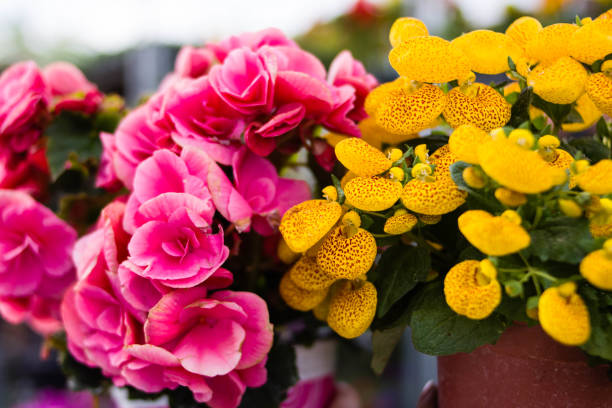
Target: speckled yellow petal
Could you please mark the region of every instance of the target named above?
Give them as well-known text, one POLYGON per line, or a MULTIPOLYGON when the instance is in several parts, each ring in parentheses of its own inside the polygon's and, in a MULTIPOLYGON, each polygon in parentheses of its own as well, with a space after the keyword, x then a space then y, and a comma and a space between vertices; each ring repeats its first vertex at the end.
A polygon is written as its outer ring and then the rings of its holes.
POLYGON ((591 65, 597 60, 602 59, 607 55, 612 53, 612 20, 596 20, 584 25, 574 32, 569 43, 569 50, 571 56, 581 62, 591 65))
POLYGON ((482 210, 470 210, 461 215, 458 219, 458 223, 459 229, 469 242, 483 253, 493 256, 503 256, 515 253, 529 246, 530 242, 530 237, 526 230, 521 226, 503 216, 494 216, 482 210))
POLYGON ((451 268, 447 274, 444 281, 444 292, 446 301, 450 308, 457 313, 472 319, 483 319, 490 315, 499 304, 502 296, 500 284, 495 277, 488 279, 488 282, 479 282, 476 275, 479 273, 480 261, 468 260, 460 263, 451 268))
POLYGON ((358 177, 356 174, 350 171, 347 171, 340 181, 341 185, 341 188, 344 189, 349 181, 356 177, 358 177))
POLYGON ((576 176, 576 182, 581 189, 590 193, 599 195, 612 194, 612 160, 604 159, 592 166, 582 173, 576 176))
POLYGON ((289 271, 289 275, 292 282, 302 289, 311 290, 319 290, 327 288, 336 280, 323 272, 317 265, 316 258, 307 256, 303 256, 295 263, 289 271))
POLYGON ((464 92, 459 88, 455 88, 450 91, 447 96, 447 103, 443 113, 444 117, 451 126, 455 128, 465 124, 471 124, 485 131, 489 131, 496 128, 504 126, 510 119, 511 115, 511 106, 504 98, 504 97, 491 87, 480 83, 475 83, 464 92))
POLYGON ((529 41, 542 29, 541 23, 535 18, 527 16, 523 16, 515 20, 505 31, 506 35, 513 39, 520 47, 524 48, 529 41))
POLYGON ((539 30, 533 38, 526 43, 525 50, 527 55, 530 59, 544 63, 549 63, 554 61, 559 58, 570 55, 569 46, 570 41, 574 32, 578 30, 578 26, 574 24, 559 23, 550 25, 539 30))
POLYGON ((545 290, 539 298, 538 307, 538 318, 542 328, 551 337, 562 344, 575 346, 583 344, 589 339, 591 330, 588 310, 583 300, 578 294, 574 293, 568 296, 563 296, 560 292, 559 287, 552 287, 545 290))
POLYGON ((372 90, 367 96, 364 103, 364 108, 370 117, 374 117, 381 103, 387 98, 391 91, 412 86, 413 80, 406 78, 400 77, 392 81, 381 84, 372 90))
POLYGON ((567 132, 579 132, 587 129, 595 124, 602 115, 601 111, 596 106, 587 93, 585 93, 577 99, 575 109, 580 115, 582 119, 582 122, 572 123, 565 123, 562 125, 562 129, 567 132))
POLYGON ((527 79, 528 85, 533 87, 533 92, 545 100, 557 104, 569 104, 575 101, 583 94, 588 74, 585 68, 580 63, 569 57, 562 57, 549 64, 543 63, 534 68, 529 74, 527 79))
POLYGON ((428 36, 429 34, 426 25, 419 19, 411 17, 403 17, 396 19, 391 28, 389 34, 389 40, 392 47, 395 47, 410 37, 421 36, 428 36))
POLYGON ((408 140, 419 138, 418 133, 406 134, 408 135, 390 133, 376 123, 375 117, 370 116, 359 123, 358 127, 360 128, 362 135, 362 139, 374 146, 378 148, 382 146, 382 143, 393 145, 399 145, 408 140))
POLYGON ((596 238, 612 238, 612 222, 602 223, 595 222, 594 220, 591 220, 590 225, 589 225, 592 236, 596 238))
POLYGON ((377 248, 376 242, 372 234, 363 229, 359 228, 356 233, 347 238, 344 234, 342 227, 337 227, 326 239, 317 254, 317 263, 322 272, 334 279, 355 279, 359 276, 368 272, 372 265, 376 256, 377 248))
POLYGON ((335 201, 321 200, 309 200, 296 205, 290 208, 284 215, 280 224, 279 229, 286 243, 293 252, 301 253, 307 250, 323 238, 339 219, 342 213, 342 209, 339 203, 335 201))
POLYGON ((433 225, 438 223, 441 219, 441 215, 435 215, 419 214, 418 217, 421 222, 426 225, 433 225))
POLYGON ((380 105, 376 113, 376 123, 385 130, 391 133, 405 135, 413 134, 429 127, 434 120, 441 114, 446 104, 446 96, 442 90, 434 85, 426 84, 422 84, 418 89, 414 90, 407 88, 400 88, 392 91, 388 96, 380 105))
POLYGON ((394 215, 387 219, 384 225, 384 232, 388 234, 394 235, 398 235, 403 234, 411 230, 417 223, 417 218, 413 214, 405 213, 401 214, 394 215))
POLYGON ((342 286, 334 295, 331 300, 327 320, 329 325, 336 333, 345 338, 354 338, 359 336, 365 332, 369 327, 375 315, 377 303, 377 293, 376 289, 372 283, 363 280, 360 287, 353 287, 354 283, 347 281, 342 286))
POLYGON ((399 198, 402 192, 402 183, 383 177, 355 177, 347 183, 344 189, 347 201, 353 206, 359 209, 369 211, 382 211, 392 207, 399 198))
POLYGON ((400 75, 420 82, 433 83, 443 83, 458 79, 466 78, 470 74, 469 61, 463 53, 452 47, 449 42, 441 38, 433 36, 422 36, 408 38, 397 46, 392 49, 389 55, 390 64, 400 75))
POLYGON ((495 32, 490 30, 476 30, 464 34, 456 38, 451 42, 452 46, 460 50, 468 59, 470 63, 470 68, 472 71, 484 74, 499 74, 509 70, 508 61, 508 57, 512 57, 513 60, 517 60, 517 57, 523 54, 522 49, 515 43, 513 39, 502 33, 495 32))
POLYGON ((383 153, 360 138, 348 138, 338 143, 335 148, 335 153, 337 158, 347 169, 360 176, 367 177, 376 175, 384 172, 392 166, 392 162, 383 153))
POLYGON ((327 294, 328 288, 320 290, 306 290, 299 287, 292 281, 288 271, 282 278, 280 283, 279 290, 281 297, 287 304, 287 305, 296 310, 303 311, 311 310, 316 306, 323 301, 327 294))
POLYGON ((492 139, 488 133, 475 126, 470 124, 458 126, 450 135, 448 144, 451 152, 457 156, 459 160, 473 164, 478 164, 478 159, 477 150, 480 145, 492 139))
POLYGON ((592 74, 587 78, 585 89, 592 101, 601 112, 607 115, 612 115, 612 78, 601 72, 599 73, 592 74))
POLYGON ((428 215, 440 215, 448 213, 454 210, 464 203, 467 195, 467 193, 458 189, 456 185, 450 177, 439 175, 435 177, 435 181, 422 181, 418 179, 412 179, 405 185, 401 197, 401 201, 406 208, 417 213, 428 215))
POLYGON ((604 250, 596 250, 585 257, 580 264, 580 272, 584 278, 588 280, 593 286, 603 290, 612 291, 612 257, 608 256, 604 250))

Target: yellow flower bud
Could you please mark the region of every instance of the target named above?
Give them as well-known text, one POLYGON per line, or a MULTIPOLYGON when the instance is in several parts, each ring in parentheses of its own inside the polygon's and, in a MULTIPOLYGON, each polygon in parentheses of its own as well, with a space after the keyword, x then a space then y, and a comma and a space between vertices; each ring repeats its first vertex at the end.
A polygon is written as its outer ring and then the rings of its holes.
POLYGON ((448 144, 451 152, 457 156, 459 160, 474 164, 478 164, 478 157, 477 152, 478 146, 492 139, 491 136, 486 132, 470 124, 458 126, 450 135, 448 144))
POLYGON ((519 251, 529 246, 530 242, 530 237, 526 230, 520 225, 520 216, 514 212, 506 212, 501 216, 494 216, 482 210, 471 210, 462 214, 458 219, 458 225, 460 230, 469 242, 482 252, 488 255, 495 256, 505 256, 519 251))
POLYGON ((471 124, 485 131, 489 131, 496 128, 503 126, 510 120, 511 114, 511 105, 494 89, 487 85, 480 83, 475 83, 464 89, 453 88, 447 95, 447 103, 443 113, 444 117, 451 126, 455 128, 465 124, 471 124))
POLYGON ((408 38, 419 36, 428 36, 429 34, 426 25, 418 19, 411 17, 403 17, 396 19, 391 28, 389 34, 389 40, 392 47, 396 47, 408 38))
POLYGON ((382 211, 392 207, 399 198, 402 193, 402 184, 397 181, 381 177, 373 177, 369 178, 363 177, 356 177, 347 183, 344 190, 347 200, 353 206, 359 209, 367 211, 382 211))
POLYGON ((335 201, 319 200, 308 200, 292 207, 285 213, 280 223, 279 230, 290 249, 294 252, 299 253, 304 252, 318 242, 334 225, 338 220, 342 213, 342 209, 339 203, 335 201))
POLYGON ((353 226, 357 228, 361 227, 361 218, 357 212, 353 211, 349 211, 342 217, 342 221, 343 225, 349 226, 353 226))
POLYGON ((473 260, 470 260, 461 262, 453 267, 447 274, 444 281, 444 292, 447 303, 452 310, 471 319, 483 319, 489 316, 499 304, 501 300, 501 287, 496 278, 496 272, 494 267, 490 261, 486 262, 480 262, 473 260))
POLYGON ((350 237, 345 237, 342 232, 342 228, 339 227, 332 231, 323 243, 317 254, 317 264, 322 271, 334 279, 354 279, 363 274, 367 273, 376 258, 377 248, 376 242, 372 234, 365 230, 359 228, 357 232, 350 237))
POLYGON ((493 140, 506 139, 507 137, 505 131, 501 126, 490 131, 489 133, 492 139, 493 140))
POLYGON ((583 190, 593 194, 603 195, 612 193, 612 160, 604 159, 594 165, 587 168, 587 169, 576 176, 576 180, 579 187, 583 190))
POLYGON ((486 185, 486 181, 481 172, 477 170, 472 166, 471 166, 464 169, 462 173, 463 179, 467 185, 475 189, 481 189, 486 185))
POLYGON ((545 290, 540 297, 538 308, 538 315, 541 326, 546 333, 557 341, 565 345, 574 346, 583 344, 589 339, 591 330, 588 310, 583 300, 575 291, 576 290, 575 283, 570 282, 559 287, 552 287, 545 290))
POLYGON ((399 167, 392 167, 389 171, 389 175, 392 180, 403 181, 405 177, 405 174, 403 169, 399 167))
POLYGON ((325 187, 322 191, 323 195, 323 197, 331 201, 337 201, 338 199, 338 195, 337 190, 335 186, 330 185, 325 187))
POLYGON ((373 147, 363 140, 359 138, 348 138, 338 143, 335 148, 336 158, 348 169, 359 176, 366 177, 373 176, 384 172, 392 166, 392 162, 379 150, 373 147))
POLYGON ((506 210, 499 216, 515 224, 520 226, 522 222, 522 218, 521 217, 516 211, 512 210, 506 210))
POLYGON ((377 294, 376 289, 372 283, 365 281, 361 281, 361 284, 353 283, 347 280, 334 295, 331 300, 327 320, 329 325, 336 333, 345 338, 354 338, 359 336, 367 330, 371 323, 375 315, 377 303, 377 294))
POLYGON ((508 140, 528 150, 532 148, 535 143, 535 139, 531 131, 527 129, 513 129, 508 136, 508 140))
POLYGON ((404 210, 400 209, 391 217, 387 219, 384 225, 384 232, 388 234, 395 235, 400 235, 405 233, 411 230, 415 226, 417 222, 417 218, 412 214, 408 213, 404 210))
POLYGON ((290 264, 294 262, 299 258, 299 254, 292 251, 281 236, 277 248, 277 256, 281 262, 286 264, 290 264))
POLYGON ((571 174, 576 175, 580 174, 586 171, 590 166, 588 160, 582 159, 573 162, 570 168, 571 174))
POLYGON ((415 156, 419 159, 420 162, 424 163, 428 163, 429 161, 429 157, 428 150, 426 144, 420 144, 415 147, 414 152, 415 156))
POLYGON ((403 153, 400 149, 396 148, 392 148, 388 150, 387 155, 388 159, 393 162, 395 162, 401 159, 403 155, 403 153))
POLYGON ((558 201, 559 209, 567 216, 573 218, 578 218, 582 216, 583 211, 581 207, 574 201, 570 199, 559 199, 558 201))
POLYGON ((516 192, 512 190, 502 187, 495 189, 495 196, 499 202, 503 204, 508 207, 517 207, 526 203, 528 198, 522 193, 516 192))
POLYGON ((287 305, 296 310, 303 311, 311 310, 322 301, 323 301, 327 294, 329 288, 325 288, 320 290, 306 290, 299 287, 291 280, 289 272, 287 272, 282 278, 280 283, 279 290, 281 297, 287 304, 287 305))
POLYGON ((606 198, 601 198, 599 202, 600 205, 604 212, 609 215, 612 215, 612 199, 606 198))
POLYGON ((427 176, 431 176, 433 173, 432 167, 428 164, 424 163, 418 163, 412 168, 411 173, 412 177, 423 181, 430 180, 432 179, 427 176))

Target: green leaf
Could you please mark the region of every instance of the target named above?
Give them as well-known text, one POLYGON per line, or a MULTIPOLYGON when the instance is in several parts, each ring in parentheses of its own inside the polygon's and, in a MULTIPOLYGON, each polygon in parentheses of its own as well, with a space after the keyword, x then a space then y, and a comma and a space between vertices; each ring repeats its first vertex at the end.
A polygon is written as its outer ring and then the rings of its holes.
POLYGON ((581 285, 579 291, 585 301, 588 308, 592 327, 591 335, 587 343, 580 347, 591 355, 600 357, 610 361, 612 360, 612 293, 600 291, 589 285, 581 285))
POLYGON ((533 91, 531 87, 525 87, 521 92, 512 106, 511 111, 511 117, 509 125, 513 127, 518 127, 522 123, 530 120, 529 113, 529 108, 532 102, 533 96, 533 91))
POLYGON ((380 271, 378 274, 378 278, 375 283, 378 290, 378 306, 377 315, 380 317, 385 315, 389 310, 391 306, 417 285, 417 283, 425 280, 431 268, 431 261, 429 253, 425 248, 418 247, 398 245, 388 249, 383 253, 379 262, 376 268, 380 271))
POLYGON ((496 200, 489 199, 479 190, 475 190, 468 185, 463 178, 463 172, 467 167, 471 167, 473 165, 462 161, 454 162, 450 167, 450 172, 452 180, 460 190, 467 191, 469 194, 466 200, 469 208, 483 209, 494 212, 502 208, 500 203, 496 200))
POLYGON ((532 105, 544 111, 552 120, 554 124, 560 125, 569 114, 572 108, 572 104, 554 104, 546 101, 541 98, 537 95, 533 93, 532 105))
POLYGON ((374 330, 372 337, 372 354, 371 367, 374 372, 378 375, 382 374, 394 350, 401 339, 407 325, 403 325, 384 330, 374 330))
POLYGON ((58 359, 62 370, 68 379, 68 383, 71 390, 78 391, 86 390, 97 394, 110 385, 109 380, 104 376, 99 368, 89 367, 79 362, 65 349, 58 354, 58 359))
POLYGON ((410 324, 412 331, 413 344, 417 350, 430 355, 449 355, 461 352, 469 353, 482 345, 496 342, 505 329, 507 325, 504 319, 496 313, 483 320, 473 320, 457 314, 448 307, 445 300, 441 282, 435 282, 426 286, 421 294, 419 303, 412 312, 410 324))
POLYGON ((514 62, 510 56, 508 56, 507 63, 508 61, 508 65, 511 71, 516 71, 516 66, 514 62))
POLYGON ((569 114, 565 117, 564 122, 565 123, 584 123, 584 120, 580 113, 574 108, 572 108, 569 114))
POLYGON ((581 19, 577 14, 575 17, 575 20, 576 26, 577 24, 580 28, 582 25, 581 19))
POLYGON ((593 164, 601 160, 609 158, 610 150, 604 145, 600 142, 594 139, 590 138, 586 138, 582 139, 575 139, 571 140, 568 144, 572 147, 584 153, 584 154, 593 164))
POLYGON ((333 174, 331 174, 331 176, 333 184, 336 188, 338 196, 338 202, 339 204, 343 204, 345 200, 345 194, 342 187, 341 188, 341 183, 339 179, 333 174))
POLYGON ((500 304, 495 311, 506 317, 510 321, 514 321, 527 322, 530 320, 526 314, 525 301, 521 298, 511 298, 508 296, 503 296, 500 304))
POLYGON ((47 152, 47 156, 53 180, 56 180, 65 169, 65 164, 70 158, 71 154, 76 154, 79 160, 83 161, 90 158, 97 159, 101 153, 101 143, 97 133, 93 130, 93 126, 90 118, 80 114, 64 111, 57 116, 46 130, 46 136, 48 137, 47 152))
POLYGON ((578 264, 589 251, 593 250, 593 240, 589 228, 589 224, 588 220, 583 218, 555 217, 544 221, 539 224, 536 230, 530 232, 531 240, 531 244, 527 251, 544 262, 549 260, 574 264, 578 264))
POLYGON ((596 127, 597 135, 602 138, 606 137, 607 138, 611 137, 610 136, 610 132, 608 124, 604 117, 601 117, 598 121, 596 127))

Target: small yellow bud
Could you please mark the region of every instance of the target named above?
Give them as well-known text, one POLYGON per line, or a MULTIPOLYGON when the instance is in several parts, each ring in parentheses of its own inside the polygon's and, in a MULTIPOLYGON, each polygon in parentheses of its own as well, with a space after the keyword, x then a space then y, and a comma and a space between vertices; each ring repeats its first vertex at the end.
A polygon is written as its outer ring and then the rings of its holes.
POLYGON ((534 308, 528 308, 526 309, 526 313, 528 317, 534 320, 538 320, 538 308, 536 307, 534 308))
POLYGON ((419 214, 418 218, 421 222, 422 223, 426 225, 433 225, 438 223, 441 219, 441 215, 440 215, 419 214))
POLYGON ((562 297, 567 298, 571 297, 572 295, 576 293, 576 291, 577 287, 575 282, 567 282, 557 287, 558 291, 558 292, 562 297))
POLYGON ((509 133, 508 139, 512 142, 526 149, 531 149, 535 143, 535 139, 531 131, 524 129, 514 129, 509 133))
POLYGON ((421 144, 417 146, 416 146, 414 150, 414 153, 417 158, 423 163, 427 163, 429 160, 428 150, 426 144, 421 144))
POLYGON ((492 280, 496 279, 497 275, 497 271, 495 267, 492 262, 488 259, 484 259, 479 263, 479 267, 476 274, 476 280, 479 286, 485 286, 489 284, 492 280))
POLYGON ((573 175, 577 175, 582 173, 587 170, 590 166, 589 162, 585 159, 581 159, 581 160, 574 161, 570 167, 571 174, 573 175))
POLYGON ((612 214, 612 199, 606 198, 602 198, 599 200, 599 204, 601 208, 605 213, 609 215, 612 214))
POLYGON ((400 160, 403 155, 403 153, 400 149, 396 148, 392 148, 388 150, 387 155, 388 159, 392 162, 396 162, 396 161, 400 160))
POLYGON ((500 216, 512 222, 517 225, 521 225, 522 219, 521 217, 516 211, 512 210, 505 210, 500 216))
POLYGON ((417 218, 403 209, 398 209, 394 215, 386 220, 384 227, 384 232, 388 234, 397 235, 403 234, 411 230, 415 226, 417 222, 417 218))
POLYGON ((582 18, 580 22, 583 26, 593 21, 591 17, 586 17, 582 18))
POLYGON ((490 131, 490 135, 493 140, 506 139, 506 134, 503 128, 499 127, 490 131))
POLYGON ((430 165, 423 163, 417 163, 412 169, 411 173, 412 177, 416 178, 420 180, 426 180, 428 176, 432 175, 433 171, 430 165))
POLYGON ((358 228, 361 226, 361 219, 358 213, 354 211, 349 211, 342 217, 342 221, 343 225, 348 226, 352 226, 358 228))
POLYGON ((333 201, 337 201, 338 199, 338 195, 336 187, 329 185, 330 186, 326 186, 322 191, 324 199, 325 198, 328 200, 333 201))
POLYGON ((481 189, 486 185, 486 181, 482 175, 482 173, 478 171, 472 166, 463 169, 462 176, 467 185, 473 188, 477 189, 481 189))
POLYGON ((552 135, 545 135, 538 139, 538 147, 542 148, 545 147, 549 147, 556 148, 560 146, 560 142, 558 138, 552 135))
POLYGON ((513 191, 504 187, 496 188, 495 194, 495 198, 503 204, 509 207, 517 207, 526 203, 527 202, 527 198, 525 194, 513 191))
POLYGON ((402 181, 405 177, 405 175, 404 170, 399 167, 392 167, 389 171, 390 178, 398 181, 402 181))
POLYGON ((574 201, 570 199, 559 199, 558 201, 559 209, 567 216, 573 218, 578 218, 582 216, 583 211, 581 207, 574 201))

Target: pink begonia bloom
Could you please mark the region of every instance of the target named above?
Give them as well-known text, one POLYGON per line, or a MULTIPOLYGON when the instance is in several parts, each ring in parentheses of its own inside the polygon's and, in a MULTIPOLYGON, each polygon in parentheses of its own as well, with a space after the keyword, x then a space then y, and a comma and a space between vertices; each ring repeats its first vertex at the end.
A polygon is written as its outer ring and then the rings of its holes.
POLYGON ((0 190, 0 312, 5 319, 13 323, 27 322, 36 330, 46 335, 58 330, 61 326, 59 322, 59 302, 64 291, 74 279, 74 269, 70 257, 76 238, 76 232, 47 208, 23 192, 7 190, 0 190))
POLYGON ((237 408, 247 385, 253 387, 264 385, 267 375, 265 367, 266 358, 272 344, 273 330, 265 301, 253 293, 245 292, 220 291, 208 296, 205 288, 198 287, 184 290, 176 290, 163 296, 150 311, 144 326, 145 344, 134 344, 125 348, 134 359, 124 367, 124 375, 128 382, 147 392, 157 392, 164 388, 173 388, 179 385, 189 386, 198 402, 205 402, 213 408, 237 408))
POLYGON ((233 166, 234 178, 237 190, 247 201, 254 213, 253 222, 254 229, 261 235, 271 235, 276 231, 282 215, 291 207, 310 198, 310 191, 307 183, 303 181, 283 178, 279 177, 273 164, 267 160, 243 148, 234 158, 233 166))
POLYGON ((46 87, 40 71, 33 61, 16 63, 4 71, 0 77, 0 146, 7 146, 11 151, 22 152, 28 150, 41 135, 41 120, 46 111, 48 99, 46 92, 46 87))
POLYGON ((292 40, 286 37, 281 30, 274 28, 270 28, 254 32, 248 32, 235 36, 231 36, 217 43, 208 43, 206 48, 211 49, 217 59, 222 63, 230 52, 235 49, 245 47, 255 51, 264 46, 286 46, 298 48, 298 45, 292 40))
POLYGON ((213 89, 221 99, 234 110, 246 115, 251 115, 271 112, 274 100, 274 89, 277 70, 277 60, 270 58, 264 58, 260 53, 252 51, 246 47, 231 51, 221 65, 217 65, 212 68, 209 75, 209 80, 213 89))
POLYGON ((276 147, 277 143, 274 138, 284 135, 297 127, 302 121, 305 115, 305 109, 303 105, 299 103, 290 103, 279 108, 272 118, 263 124, 256 122, 252 122, 247 128, 245 132, 245 143, 252 151, 261 156, 266 156, 272 152, 276 147))
POLYGON ((354 108, 348 115, 352 120, 360 121, 368 116, 363 107, 366 97, 370 91, 378 85, 376 78, 367 72, 361 62, 354 59, 350 51, 345 50, 339 53, 330 65, 328 76, 328 83, 335 86, 350 85, 355 89, 355 93, 356 99, 354 103, 354 108))
POLYGON ((109 191, 116 191, 120 189, 122 185, 121 180, 117 177, 113 163, 113 159, 117 154, 117 149, 115 143, 115 136, 112 134, 104 132, 100 132, 100 137, 103 149, 100 159, 100 163, 95 183, 96 187, 104 188, 109 191))
POLYGON ((322 124, 331 131, 335 131, 343 134, 358 137, 362 136, 360 130, 355 122, 347 116, 353 110, 355 101, 355 89, 347 84, 339 87, 334 87, 332 90, 334 104, 331 112, 323 119, 322 124))
POLYGON ((34 146, 30 151, 20 153, 16 153, 9 150, 4 150, 0 151, 0 189, 7 189, 23 191, 39 199, 45 196, 47 186, 49 182, 49 169, 46 157, 45 150, 34 146))
POLYGON ((93 83, 89 82, 83 73, 75 66, 66 62, 55 62, 45 67, 42 72, 44 80, 52 97, 52 104, 54 112, 58 113, 64 110, 76 111, 88 114, 94 114, 99 108, 103 99, 103 95, 93 83))
POLYGON ((328 376, 317 377, 306 380, 302 380, 293 386, 288 390, 286 399, 281 403, 280 408, 328 408, 332 403, 337 393, 333 375, 326 375, 328 376))
POLYGON ((190 46, 183 46, 177 55, 175 62, 175 66, 174 73, 181 77, 196 78, 205 75, 214 62, 215 56, 211 50, 204 48, 197 48, 190 46))

